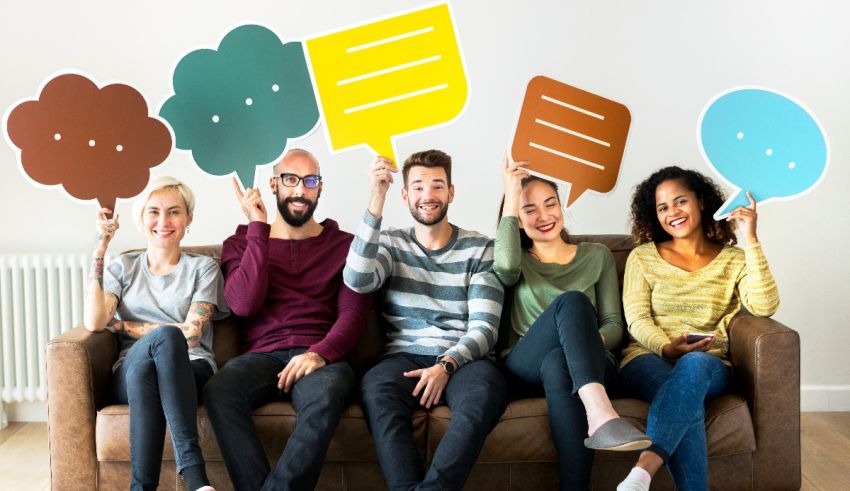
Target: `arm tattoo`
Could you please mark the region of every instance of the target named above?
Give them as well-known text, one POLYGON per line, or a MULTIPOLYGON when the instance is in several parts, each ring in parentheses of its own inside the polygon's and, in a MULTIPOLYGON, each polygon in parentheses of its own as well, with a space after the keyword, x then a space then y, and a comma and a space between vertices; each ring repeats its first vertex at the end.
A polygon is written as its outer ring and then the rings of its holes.
POLYGON ((203 329, 211 319, 214 312, 214 308, 213 304, 202 302, 191 303, 186 320, 180 327, 186 337, 190 347, 197 346, 203 333, 203 329))
POLYGON ((95 257, 93 260, 90 271, 87 283, 90 284, 92 280, 97 280, 102 292, 103 288, 104 259, 104 257, 95 257))

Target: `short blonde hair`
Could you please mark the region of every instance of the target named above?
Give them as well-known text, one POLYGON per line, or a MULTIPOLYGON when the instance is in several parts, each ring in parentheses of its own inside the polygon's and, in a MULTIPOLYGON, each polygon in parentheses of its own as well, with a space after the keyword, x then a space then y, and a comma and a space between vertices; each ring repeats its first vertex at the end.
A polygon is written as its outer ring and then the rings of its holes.
POLYGON ((133 215, 138 224, 142 224, 142 216, 145 206, 153 193, 165 189, 174 189, 183 199, 187 210, 187 214, 192 216, 195 204, 195 199, 192 191, 189 186, 173 177, 169 176, 159 176, 152 179, 145 193, 138 198, 134 203, 133 208, 133 215))

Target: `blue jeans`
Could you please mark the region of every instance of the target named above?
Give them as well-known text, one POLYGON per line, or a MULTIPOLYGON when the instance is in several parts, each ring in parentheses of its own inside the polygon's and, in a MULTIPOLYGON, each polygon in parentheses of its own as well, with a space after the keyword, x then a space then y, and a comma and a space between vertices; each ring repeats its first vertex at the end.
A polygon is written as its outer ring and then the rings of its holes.
POLYGON ((703 352, 691 352, 674 361, 666 360, 654 354, 641 355, 624 366, 621 372, 622 386, 632 391, 635 396, 646 401, 651 401, 647 424, 647 434, 654 443, 649 449, 663 459, 679 490, 708 490, 708 464, 705 428, 705 400, 719 396, 726 390, 730 382, 730 369, 716 356, 703 352))
POLYGON ((517 378, 522 384, 537 388, 542 387, 545 393, 552 436, 559 455, 560 469, 560 490, 589 489, 594 452, 583 445, 588 432, 587 417, 583 403, 577 394, 578 389, 589 383, 612 385, 616 377, 616 368, 608 360, 599 331, 595 309, 588 298, 581 292, 569 291, 558 296, 538 318, 505 358, 504 365, 510 379, 517 378))
POLYGON ((346 361, 332 363, 298 380, 287 394, 278 388, 278 375, 293 357, 307 351, 303 348, 261 353, 249 353, 233 358, 209 381, 203 392, 203 399, 231 480, 236 490, 302 490, 315 488, 325 457, 328 446, 353 390, 355 382, 354 371, 346 361), (252 419, 253 411, 271 401, 290 400, 297 412, 296 425, 272 471, 252 419))
POLYGON ((507 385, 503 376, 491 361, 478 360, 466 364, 451 376, 444 392, 445 401, 452 411, 450 426, 437 447, 429 470, 425 472, 422 457, 414 440, 411 415, 419 405, 419 398, 411 395, 419 379, 403 377, 404 372, 434 366, 435 356, 398 353, 386 357, 366 373, 362 381, 361 392, 363 407, 372 435, 377 455, 390 490, 459 490, 463 488, 487 436, 505 409, 507 397, 507 385))
POLYGON ((189 361, 187 344, 183 332, 175 326, 160 326, 135 342, 128 351, 123 362, 113 375, 113 392, 118 402, 129 404, 132 477, 131 489, 155 490, 159 482, 166 423, 171 430, 176 465, 178 472, 191 466, 204 463, 198 443, 197 422, 197 409, 198 393, 213 373, 212 367, 204 360, 189 361))

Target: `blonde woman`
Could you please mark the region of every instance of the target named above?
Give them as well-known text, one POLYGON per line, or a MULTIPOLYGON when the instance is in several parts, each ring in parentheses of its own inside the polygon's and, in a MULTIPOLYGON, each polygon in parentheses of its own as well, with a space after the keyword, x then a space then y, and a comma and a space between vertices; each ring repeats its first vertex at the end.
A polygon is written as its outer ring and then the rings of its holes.
POLYGON ((222 278, 217 262, 209 257, 180 252, 180 243, 193 219, 194 197, 188 186, 168 176, 153 179, 149 191, 134 206, 134 213, 148 242, 144 251, 121 255, 104 268, 104 258, 109 244, 120 226, 117 218, 107 219, 110 210, 103 208, 97 212, 97 240, 84 310, 85 327, 93 333, 105 329, 117 334, 120 345, 119 357, 113 368, 113 394, 117 402, 130 405, 131 490, 156 490, 159 480, 166 424, 171 428, 176 466, 189 490, 211 491, 198 442, 196 419, 198 393, 216 369, 212 348, 212 320, 215 313, 228 311, 222 299, 222 278))

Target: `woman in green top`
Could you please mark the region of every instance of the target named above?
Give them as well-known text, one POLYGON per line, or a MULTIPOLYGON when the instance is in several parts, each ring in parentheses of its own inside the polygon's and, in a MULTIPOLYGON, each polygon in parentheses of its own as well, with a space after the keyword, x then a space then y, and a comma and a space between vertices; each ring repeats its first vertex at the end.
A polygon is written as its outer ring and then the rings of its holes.
POLYGON ((613 255, 605 245, 589 243, 570 244, 565 230, 560 201, 555 183, 529 174, 523 162, 509 163, 506 158, 503 174, 505 196, 501 212, 495 248, 494 272, 504 285, 512 288, 508 315, 503 317, 501 337, 507 346, 500 354, 508 377, 523 388, 545 392, 554 443, 559 453, 561 489, 588 489, 594 449, 633 450, 649 447, 651 441, 619 416, 612 407, 605 388, 606 371, 610 375, 617 371, 605 350, 616 347, 622 338, 622 319, 620 299, 613 255))

